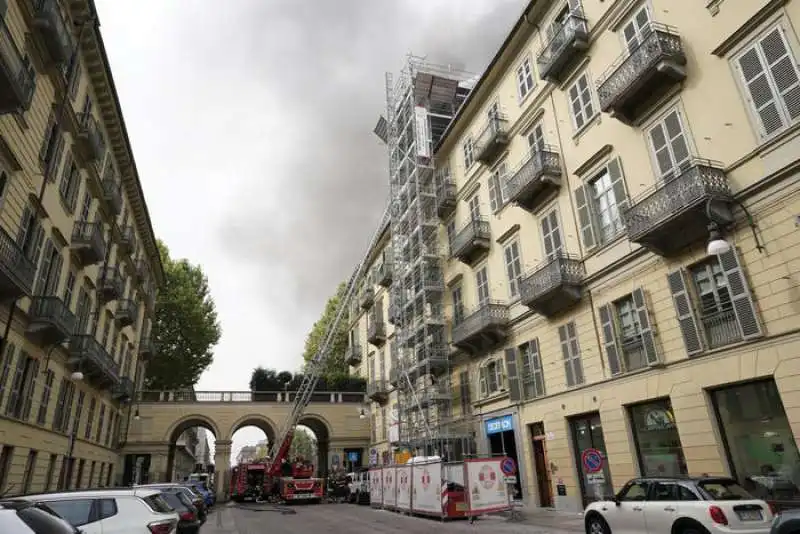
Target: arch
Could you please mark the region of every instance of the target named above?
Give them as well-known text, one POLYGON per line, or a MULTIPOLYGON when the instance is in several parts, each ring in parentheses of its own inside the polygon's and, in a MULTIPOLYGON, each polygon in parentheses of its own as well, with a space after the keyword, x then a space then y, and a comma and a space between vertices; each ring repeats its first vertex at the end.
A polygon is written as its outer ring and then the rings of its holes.
POLYGON ((240 429, 247 426, 255 426, 264 432, 271 447, 277 438, 277 427, 273 420, 261 414, 251 413, 239 418, 231 425, 228 433, 224 439, 231 440, 235 432, 240 429))
POLYGON ((326 418, 321 415, 314 413, 305 413, 296 424, 305 426, 312 430, 319 442, 329 442, 333 434, 332 427, 326 418))
POLYGON ((192 414, 180 418, 171 424, 167 431, 163 441, 173 445, 183 432, 193 427, 200 426, 210 431, 214 435, 215 439, 222 439, 223 437, 215 421, 205 415, 199 414, 192 414))

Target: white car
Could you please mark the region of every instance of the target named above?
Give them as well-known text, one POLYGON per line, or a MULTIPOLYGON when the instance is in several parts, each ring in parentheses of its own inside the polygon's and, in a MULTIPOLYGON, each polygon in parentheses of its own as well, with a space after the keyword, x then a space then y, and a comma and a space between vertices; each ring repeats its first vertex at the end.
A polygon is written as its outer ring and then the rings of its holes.
POLYGON ((685 478, 642 478, 629 481, 613 499, 593 502, 584 511, 586 534, 707 534, 711 533, 768 534, 774 513, 771 507, 764 501, 755 499, 734 480, 726 477, 689 477, 685 478))
POLYGON ((26 495, 14 499, 44 504, 84 534, 170 534, 175 531, 178 523, 178 514, 162 499, 160 490, 145 488, 118 489, 80 490, 62 492, 26 495))

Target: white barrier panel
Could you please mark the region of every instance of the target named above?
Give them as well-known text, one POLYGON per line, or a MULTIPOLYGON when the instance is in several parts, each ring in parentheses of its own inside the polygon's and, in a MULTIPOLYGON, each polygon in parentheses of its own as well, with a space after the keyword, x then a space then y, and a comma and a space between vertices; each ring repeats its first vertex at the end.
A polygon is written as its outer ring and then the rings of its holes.
POLYGON ((407 511, 411 511, 411 493, 412 481, 411 466, 399 466, 396 468, 397 486, 397 492, 396 507, 400 510, 407 511))
POLYGON ((417 464, 412 465, 412 497, 411 508, 413 512, 418 513, 430 514, 440 516, 442 515, 442 509, 440 493, 442 482, 442 466, 440 462, 435 463, 417 464))
POLYGON ((510 502, 504 476, 501 470, 501 464, 504 458, 477 459, 465 459, 466 483, 465 487, 468 495, 469 511, 473 514, 487 513, 506 510, 510 509, 510 502))
POLYGON ((373 468, 369 470, 370 486, 370 504, 374 507, 380 507, 383 503, 383 491, 382 468, 373 468))
POLYGON ((443 481, 455 483, 464 486, 464 462, 459 462, 457 463, 449 463, 443 465, 443 481))
POLYGON ((383 495, 383 501, 384 507, 394 508, 397 502, 396 487, 397 480, 396 473, 396 467, 392 466, 383 468, 383 478, 384 482, 383 495))

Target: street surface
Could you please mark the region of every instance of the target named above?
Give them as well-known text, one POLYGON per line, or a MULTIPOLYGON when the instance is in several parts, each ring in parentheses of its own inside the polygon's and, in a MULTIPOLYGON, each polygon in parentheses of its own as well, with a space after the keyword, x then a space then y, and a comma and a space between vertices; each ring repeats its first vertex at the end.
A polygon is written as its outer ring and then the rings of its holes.
POLYGON ((560 523, 557 519, 547 518, 544 525, 537 525, 535 518, 519 522, 510 522, 501 517, 490 517, 478 519, 471 525, 464 520, 444 522, 429 519, 405 516, 392 512, 372 509, 367 506, 342 504, 300 505, 288 507, 259 504, 222 504, 212 511, 200 534, 304 534, 428 534, 435 529, 438 534, 460 533, 515 534, 574 534, 582 531, 579 521, 569 520, 564 527, 552 526, 560 523))

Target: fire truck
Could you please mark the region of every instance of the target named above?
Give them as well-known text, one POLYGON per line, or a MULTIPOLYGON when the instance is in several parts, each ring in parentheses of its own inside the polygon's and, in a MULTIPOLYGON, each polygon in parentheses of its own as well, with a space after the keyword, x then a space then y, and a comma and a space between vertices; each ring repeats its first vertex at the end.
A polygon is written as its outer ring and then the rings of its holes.
POLYGON ((232 469, 230 489, 231 487, 231 499, 236 502, 241 502, 251 500, 256 501, 264 498, 269 494, 270 488, 267 475, 268 465, 265 463, 244 463, 236 466, 232 469))
POLYGON ((276 499, 287 503, 296 502, 320 503, 324 494, 324 479, 314 477, 314 466, 298 459, 293 462, 284 459, 281 464, 274 463, 274 468, 270 470, 271 496, 276 499))

